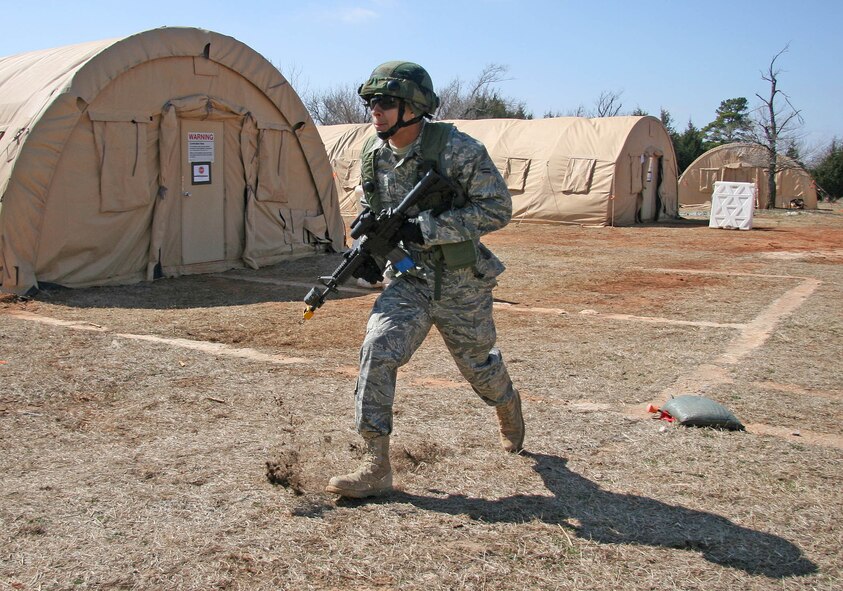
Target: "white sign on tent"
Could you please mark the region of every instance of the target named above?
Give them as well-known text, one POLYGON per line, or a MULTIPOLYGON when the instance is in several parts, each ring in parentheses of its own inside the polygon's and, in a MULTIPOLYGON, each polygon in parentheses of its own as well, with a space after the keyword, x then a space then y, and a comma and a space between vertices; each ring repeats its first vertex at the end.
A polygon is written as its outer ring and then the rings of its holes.
POLYGON ((214 132, 188 132, 188 162, 214 162, 214 132))

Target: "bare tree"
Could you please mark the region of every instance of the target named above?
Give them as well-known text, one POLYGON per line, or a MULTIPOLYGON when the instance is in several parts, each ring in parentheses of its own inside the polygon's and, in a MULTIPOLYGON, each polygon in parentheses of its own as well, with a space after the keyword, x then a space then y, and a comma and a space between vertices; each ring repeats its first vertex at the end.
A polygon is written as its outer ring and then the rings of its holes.
POLYGON ((349 84, 344 86, 339 86, 329 90, 309 93, 303 97, 305 105, 317 125, 330 125, 344 123, 365 123, 371 120, 367 109, 357 93, 355 85, 349 84))
POLYGON ((505 80, 505 75, 508 71, 508 67, 498 64, 490 64, 485 67, 474 81, 464 90, 465 83, 460 78, 455 78, 439 91, 440 103, 436 118, 443 119, 464 119, 471 112, 472 106, 480 97, 490 94, 495 84, 505 80))
POLYGON ((297 93, 300 97, 306 94, 307 92, 308 81, 303 78, 303 72, 300 66, 293 62, 289 66, 283 67, 278 63, 271 61, 272 65, 276 67, 289 84, 297 93))
POLYGON ((766 150, 768 183, 769 190, 766 208, 771 209, 775 207, 777 193, 776 174, 791 165, 792 159, 779 157, 779 150, 793 144, 797 139, 796 129, 804 122, 799 111, 792 105, 788 96, 778 88, 778 81, 781 70, 776 68, 776 62, 781 55, 788 51, 789 44, 773 57, 766 71, 762 71, 762 79, 771 84, 768 97, 756 94, 762 103, 756 114, 756 128, 754 140, 766 150), (786 105, 781 106, 775 102, 780 96, 786 105))
POLYGON ((509 80, 506 76, 509 67, 499 64, 488 64, 472 82, 467 84, 458 77, 437 91, 440 98, 440 105, 435 116, 439 119, 475 119, 499 117, 531 118, 526 112, 524 103, 508 98, 502 97, 496 86, 501 82, 509 80))
POLYGON ((620 99, 622 92, 614 91, 602 91, 598 97, 595 104, 595 117, 610 117, 617 116, 623 108, 623 105, 620 99))
POLYGON ((464 109, 463 103, 462 82, 460 79, 456 78, 447 85, 437 90, 437 93, 440 99, 440 105, 437 112, 440 119, 456 119, 460 117, 456 113, 461 113, 464 109))
POLYGON ((467 89, 464 89, 465 83, 459 78, 454 79, 439 91, 440 105, 436 114, 438 119, 462 119, 471 118, 472 107, 479 98, 487 95, 491 92, 494 85, 506 79, 507 67, 499 64, 488 64, 481 72, 473 82, 469 84, 467 89))
POLYGON ((590 117, 592 114, 586 109, 585 105, 581 104, 575 108, 562 112, 547 112, 544 117, 590 117))
MULTIPOLYGON (((585 105, 581 104, 575 108, 562 112, 558 112, 549 111, 545 113, 545 117, 586 117, 588 118, 618 116, 623 108, 620 99, 622 92, 618 91, 602 91, 595 101, 593 109, 588 109, 585 105)), ((643 113, 639 108, 635 111, 640 111, 643 113)))

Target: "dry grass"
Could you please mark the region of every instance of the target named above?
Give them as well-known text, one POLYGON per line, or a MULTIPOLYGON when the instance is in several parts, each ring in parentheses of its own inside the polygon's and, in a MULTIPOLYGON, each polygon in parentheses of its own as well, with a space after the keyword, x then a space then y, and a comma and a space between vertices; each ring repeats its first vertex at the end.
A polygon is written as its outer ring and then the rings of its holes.
POLYGON ((495 296, 509 303, 496 310, 500 345, 523 397, 528 428, 527 453, 511 457, 498 450, 493 414, 460 378, 435 332, 400 374, 392 455, 398 491, 370 503, 339 501, 321 492, 328 477, 355 465, 360 445, 351 423, 357 353, 374 293, 333 299, 308 324, 300 321, 305 286, 245 281, 236 277, 309 283, 336 263, 336 257, 302 259, 259 271, 166 280, 129 287, 44 292, 32 300, 0 298, 0 589, 773 589, 837 589, 843 585, 841 479, 843 399, 840 378, 843 216, 840 212, 762 213, 751 232, 711 230, 695 219, 636 228, 586 228, 512 225, 486 241, 509 265, 495 296), (644 417, 643 408, 681 386, 725 403, 751 430, 737 433, 676 427, 644 417), (771 304, 812 278, 820 282, 804 303, 779 318, 772 331, 730 365, 721 356, 771 304), (218 343, 217 350, 195 348, 197 342, 218 343))

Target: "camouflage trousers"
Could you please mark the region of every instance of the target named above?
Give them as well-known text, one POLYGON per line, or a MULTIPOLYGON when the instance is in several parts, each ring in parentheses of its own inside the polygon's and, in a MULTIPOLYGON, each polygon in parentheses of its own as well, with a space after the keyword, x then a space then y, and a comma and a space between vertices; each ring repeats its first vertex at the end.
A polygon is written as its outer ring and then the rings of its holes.
POLYGON ((407 363, 423 342, 433 325, 439 330, 459 370, 482 400, 492 407, 505 403, 516 393, 500 352, 495 346, 496 334, 492 311, 492 290, 496 282, 475 278, 471 269, 446 272, 440 300, 434 300, 433 281, 406 275, 392 281, 374 304, 367 326, 367 333, 360 351, 360 368, 355 395, 356 405, 356 428, 362 434, 388 435, 392 432, 393 406, 398 368, 407 363))

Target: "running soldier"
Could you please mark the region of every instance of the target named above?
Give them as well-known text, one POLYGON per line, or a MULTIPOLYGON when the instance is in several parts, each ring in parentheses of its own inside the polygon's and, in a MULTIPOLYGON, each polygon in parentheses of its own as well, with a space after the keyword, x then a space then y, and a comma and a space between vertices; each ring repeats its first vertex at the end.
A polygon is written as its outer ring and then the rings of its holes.
MULTIPOLYGON (((478 240, 481 236, 507 225, 512 214, 511 195, 483 145, 449 124, 429 121, 440 103, 427 72, 415 63, 395 61, 379 65, 357 91, 370 110, 376 135, 363 148, 361 158, 364 197, 361 204, 376 213, 397 205, 431 167, 450 180, 455 190, 429 196, 398 232, 403 247, 411 254, 418 268, 393 277, 373 306, 360 354, 360 366, 356 389, 356 426, 365 443, 366 460, 355 472, 331 478, 325 491, 358 499, 392 491, 392 472, 389 459, 389 440, 393 427, 393 406, 398 368, 408 362, 434 325, 438 328, 459 369, 481 399, 497 411, 502 449, 516 454, 523 448, 524 430, 521 403, 497 346, 492 310, 492 291, 505 265, 478 240)), ((372 284, 382 280, 382 260, 361 268, 361 277, 372 284)))

